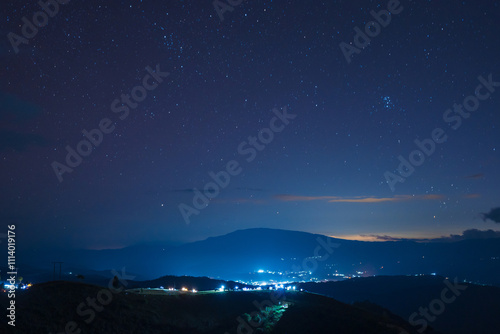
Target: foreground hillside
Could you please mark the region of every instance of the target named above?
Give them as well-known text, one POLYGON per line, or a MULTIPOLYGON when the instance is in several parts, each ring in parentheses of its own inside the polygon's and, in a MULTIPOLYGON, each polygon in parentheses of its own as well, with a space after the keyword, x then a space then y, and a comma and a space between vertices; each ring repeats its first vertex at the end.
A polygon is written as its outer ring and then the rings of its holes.
MULTIPOLYGON (((101 287, 81 283, 65 282, 51 282, 33 286, 30 290, 17 295, 16 303, 17 307, 16 332, 23 333, 64 333, 66 329, 70 333, 96 333, 116 334, 139 333, 228 333, 288 333, 385 334, 418 333, 398 317, 370 312, 364 309, 348 305, 323 296, 300 292, 288 292, 280 294, 268 291, 236 292, 226 292, 171 295, 149 295, 121 292, 113 293, 101 287)), ((3 322, 0 328, 1 333, 15 332, 3 322)), ((2 305, 6 305, 6 297, 2 294, 2 305)))
MULTIPOLYGON (((467 334, 471 333, 492 334, 498 334, 500 326, 500 288, 455 282, 451 279, 444 283, 444 277, 434 276, 409 277, 403 276, 385 276, 354 279, 338 282, 314 283, 304 283, 299 286, 308 291, 321 294, 349 304, 366 301, 379 305, 408 321, 411 315, 423 308, 431 309, 428 323, 441 332, 447 334, 467 334), (443 310, 439 310, 440 300, 444 306, 443 310), (436 310, 437 315, 431 311, 436 310)), ((415 322, 422 322, 425 316, 419 315, 414 318, 415 322)), ((418 329, 422 326, 418 325, 414 328, 418 329)))

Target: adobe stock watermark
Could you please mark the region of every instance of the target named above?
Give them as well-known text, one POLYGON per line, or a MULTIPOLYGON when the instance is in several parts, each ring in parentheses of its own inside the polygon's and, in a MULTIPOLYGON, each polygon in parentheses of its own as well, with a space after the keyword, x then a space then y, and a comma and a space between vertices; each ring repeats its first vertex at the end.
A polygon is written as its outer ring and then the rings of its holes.
MULTIPOLYGON (((104 288, 98 291, 95 297, 87 297, 85 301, 80 303, 77 307, 76 312, 86 324, 90 324, 96 317, 96 312, 102 312, 105 306, 109 305, 113 299, 113 294, 117 294, 123 291, 123 290, 128 284, 127 280, 132 280, 137 276, 130 276, 125 273, 125 268, 122 268, 122 274, 119 273, 115 270, 111 270, 114 277, 109 280, 107 288, 104 288)), ((65 325, 64 331, 56 334, 65 334, 69 333, 76 334, 83 333, 76 321, 70 320, 65 325)), ((52 334, 52 332, 48 333, 52 334)))
POLYGON ((30 39, 34 38, 38 33, 38 28, 43 28, 49 23, 49 18, 54 18, 59 12, 59 5, 69 4, 70 0, 50 0, 44 1, 42 0, 37 2, 42 10, 34 13, 31 21, 26 17, 24 16, 20 19, 23 23, 21 29, 22 36, 12 32, 7 33, 7 37, 15 53, 19 53, 19 46, 22 44, 28 44, 30 39))
POLYGON ((213 6, 221 22, 224 21, 224 13, 229 11, 230 12, 234 11, 234 7, 238 6, 244 1, 242 0, 224 0, 227 2, 225 2, 221 0, 214 0, 213 2, 213 6))
MULTIPOLYGON (((415 139, 414 142, 418 149, 414 150, 408 155, 408 160, 401 155, 397 156, 400 163, 396 170, 398 174, 387 171, 384 174, 385 180, 393 193, 397 183, 402 183, 415 172, 416 167, 422 166, 426 159, 426 157, 430 157, 436 150, 436 144, 444 143, 448 137, 443 129, 439 128, 435 128, 431 133, 430 137, 422 140, 415 139)), ((443 119, 446 124, 450 125, 453 130, 458 130, 462 124, 464 119, 468 119, 471 115, 471 113, 477 111, 480 105, 480 101, 484 101, 490 98, 491 94, 495 92, 495 87, 500 87, 500 82, 493 82, 492 75, 490 73, 487 80, 482 76, 477 77, 480 83, 476 88, 473 95, 466 96, 461 105, 454 102, 453 109, 447 109, 443 114, 443 119)))
MULTIPOLYGON (((194 195, 192 201, 192 206, 182 203, 178 205, 179 210, 186 224, 190 224, 190 217, 193 215, 199 215, 201 210, 207 207, 211 199, 216 198, 220 193, 220 191, 228 186, 232 177, 239 175, 243 170, 240 163, 236 160, 231 160, 226 163, 225 169, 215 173, 211 171, 208 174, 213 181, 207 182, 203 188, 203 192, 194 187, 194 195)), ((297 115, 287 113, 286 105, 281 111, 275 108, 271 111, 276 115, 269 121, 269 127, 260 130, 256 136, 249 136, 246 141, 241 142, 236 149, 240 156, 244 156, 247 162, 252 162, 257 156, 258 152, 263 151, 267 145, 273 141, 275 133, 282 132, 291 120, 295 119, 297 115)))
MULTIPOLYGON (((63 174, 70 173, 83 162, 83 158, 89 156, 102 142, 104 138, 104 134, 110 134, 115 130, 115 126, 110 118, 102 118, 99 123, 98 127, 90 130, 83 129, 82 133, 85 138, 80 141, 75 145, 76 150, 68 144, 65 148, 67 152, 65 160, 66 164, 56 161, 51 162, 51 166, 59 182, 63 182, 63 174)), ((137 108, 139 103, 145 100, 148 94, 148 91, 152 91, 157 88, 164 78, 169 77, 169 72, 161 72, 159 63, 154 71, 149 65, 144 69, 149 73, 143 76, 142 85, 138 85, 133 87, 130 94, 121 94, 120 98, 113 100, 110 106, 111 111, 116 114, 119 114, 118 118, 123 121, 129 116, 130 110, 137 108)))
POLYGON ((418 330, 419 333, 423 333, 428 326, 428 322, 432 322, 436 320, 438 316, 442 314, 446 309, 446 304, 450 304, 454 302, 461 294, 467 287, 467 285, 459 285, 455 277, 453 285, 446 278, 443 282, 447 287, 442 289, 440 297, 433 300, 429 303, 428 308, 424 307, 420 307, 418 311, 411 314, 409 318, 409 323, 413 326, 421 326, 418 330))
POLYGON ((399 0, 389 0, 387 6, 387 10, 383 9, 377 12, 373 10, 370 11, 371 16, 376 20, 365 23, 364 32, 357 26, 353 29, 356 33, 353 38, 353 42, 349 43, 341 42, 339 46, 348 64, 352 61, 351 57, 355 54, 360 54, 362 50, 369 46, 371 39, 376 37, 380 34, 382 27, 385 28, 391 23, 392 15, 400 14, 403 11, 404 7, 400 5, 399 0))

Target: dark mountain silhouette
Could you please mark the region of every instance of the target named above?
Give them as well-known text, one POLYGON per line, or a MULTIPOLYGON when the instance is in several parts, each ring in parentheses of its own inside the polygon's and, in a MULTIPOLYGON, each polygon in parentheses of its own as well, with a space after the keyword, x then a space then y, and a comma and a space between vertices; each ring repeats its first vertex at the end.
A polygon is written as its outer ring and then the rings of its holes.
MULTIPOLYGON (((65 262, 64 266, 70 266, 100 270, 119 269, 126 266, 127 271, 137 274, 139 279, 150 279, 166 275, 174 275, 207 276, 227 280, 246 280, 258 278, 254 273, 259 269, 280 272, 291 280, 308 280, 313 277, 320 279, 329 279, 335 272, 353 276, 358 272, 362 272, 364 276, 387 275, 430 274, 434 272, 440 275, 460 278, 476 282, 500 285, 500 238, 451 242, 436 242, 426 243, 411 241, 368 242, 354 241, 330 238, 324 236, 302 232, 268 229, 251 229, 238 231, 225 235, 170 248, 159 245, 145 245, 125 248, 119 250, 62 252, 46 255, 44 260, 38 260, 36 264, 47 263, 46 270, 51 270, 50 261, 57 259, 65 262), (307 270, 304 265, 313 261, 316 249, 322 244, 317 240, 336 245, 327 259, 316 259, 317 267, 312 270, 307 270), (297 271, 311 271, 304 276, 298 276, 297 271)), ((325 249, 319 247, 319 255, 326 255, 325 249)))

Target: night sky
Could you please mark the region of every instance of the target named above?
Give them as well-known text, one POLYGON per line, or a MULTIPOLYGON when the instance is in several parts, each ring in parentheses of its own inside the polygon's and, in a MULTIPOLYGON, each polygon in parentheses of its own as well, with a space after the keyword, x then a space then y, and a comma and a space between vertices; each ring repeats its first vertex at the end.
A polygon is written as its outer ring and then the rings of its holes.
POLYGON ((250 1, 216 2, 220 16, 212 1, 72 1, 48 9, 54 17, 38 15, 41 26, 31 38, 23 38, 22 28, 42 7, 35 1, 13 1, 1 5, 0 78, 0 217, 7 234, 7 224, 16 224, 17 247, 118 248, 135 244, 159 241, 176 244, 224 234, 240 229, 263 227, 296 230, 361 240, 385 236, 397 238, 430 238, 460 234, 467 229, 499 230, 493 219, 483 221, 481 214, 500 206, 500 136, 500 46, 500 2, 496 1, 364 1, 250 1), (370 12, 381 13, 382 26, 369 24, 370 44, 359 34, 374 17, 370 12), (404 168, 398 171, 401 157, 419 164, 412 173, 404 168), (418 154, 416 140, 427 144, 428 154, 418 154), (65 157, 80 144, 81 158, 65 157), (216 189, 210 173, 220 175, 216 189), (207 185, 209 201, 199 195, 207 185), (384 17, 389 3, 395 13, 384 17))

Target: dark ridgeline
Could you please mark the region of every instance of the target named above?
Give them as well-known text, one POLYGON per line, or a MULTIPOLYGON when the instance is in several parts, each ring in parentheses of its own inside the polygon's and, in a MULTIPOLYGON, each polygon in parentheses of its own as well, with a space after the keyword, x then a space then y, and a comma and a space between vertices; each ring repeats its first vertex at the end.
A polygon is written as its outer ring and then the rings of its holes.
MULTIPOLYGON (((122 334, 143 333, 153 334, 168 333, 188 334, 207 333, 253 333, 288 333, 377 334, 417 334, 418 332, 402 319, 387 312, 374 311, 364 306, 358 307, 345 304, 323 296, 301 292, 286 292, 273 307, 264 310, 265 303, 273 298, 269 291, 236 292, 225 292, 205 294, 156 295, 128 293, 122 292, 114 295, 108 304, 90 314, 90 308, 78 308, 89 297, 99 296, 102 287, 82 283, 64 282, 50 282, 33 286, 28 293, 20 294, 18 298, 20 315, 15 326, 23 329, 23 334, 37 334, 42 332, 61 333, 69 322, 73 321, 70 328, 74 331, 81 329, 83 333, 118 333, 122 334), (262 307, 262 322, 260 326, 251 321, 250 314, 261 311, 256 307, 262 307), (266 330, 261 332, 257 328, 266 330)), ((0 332, 7 333, 7 325, 3 322, 0 326, 0 332)), ((436 332, 429 330, 424 333, 430 334, 436 332)))

